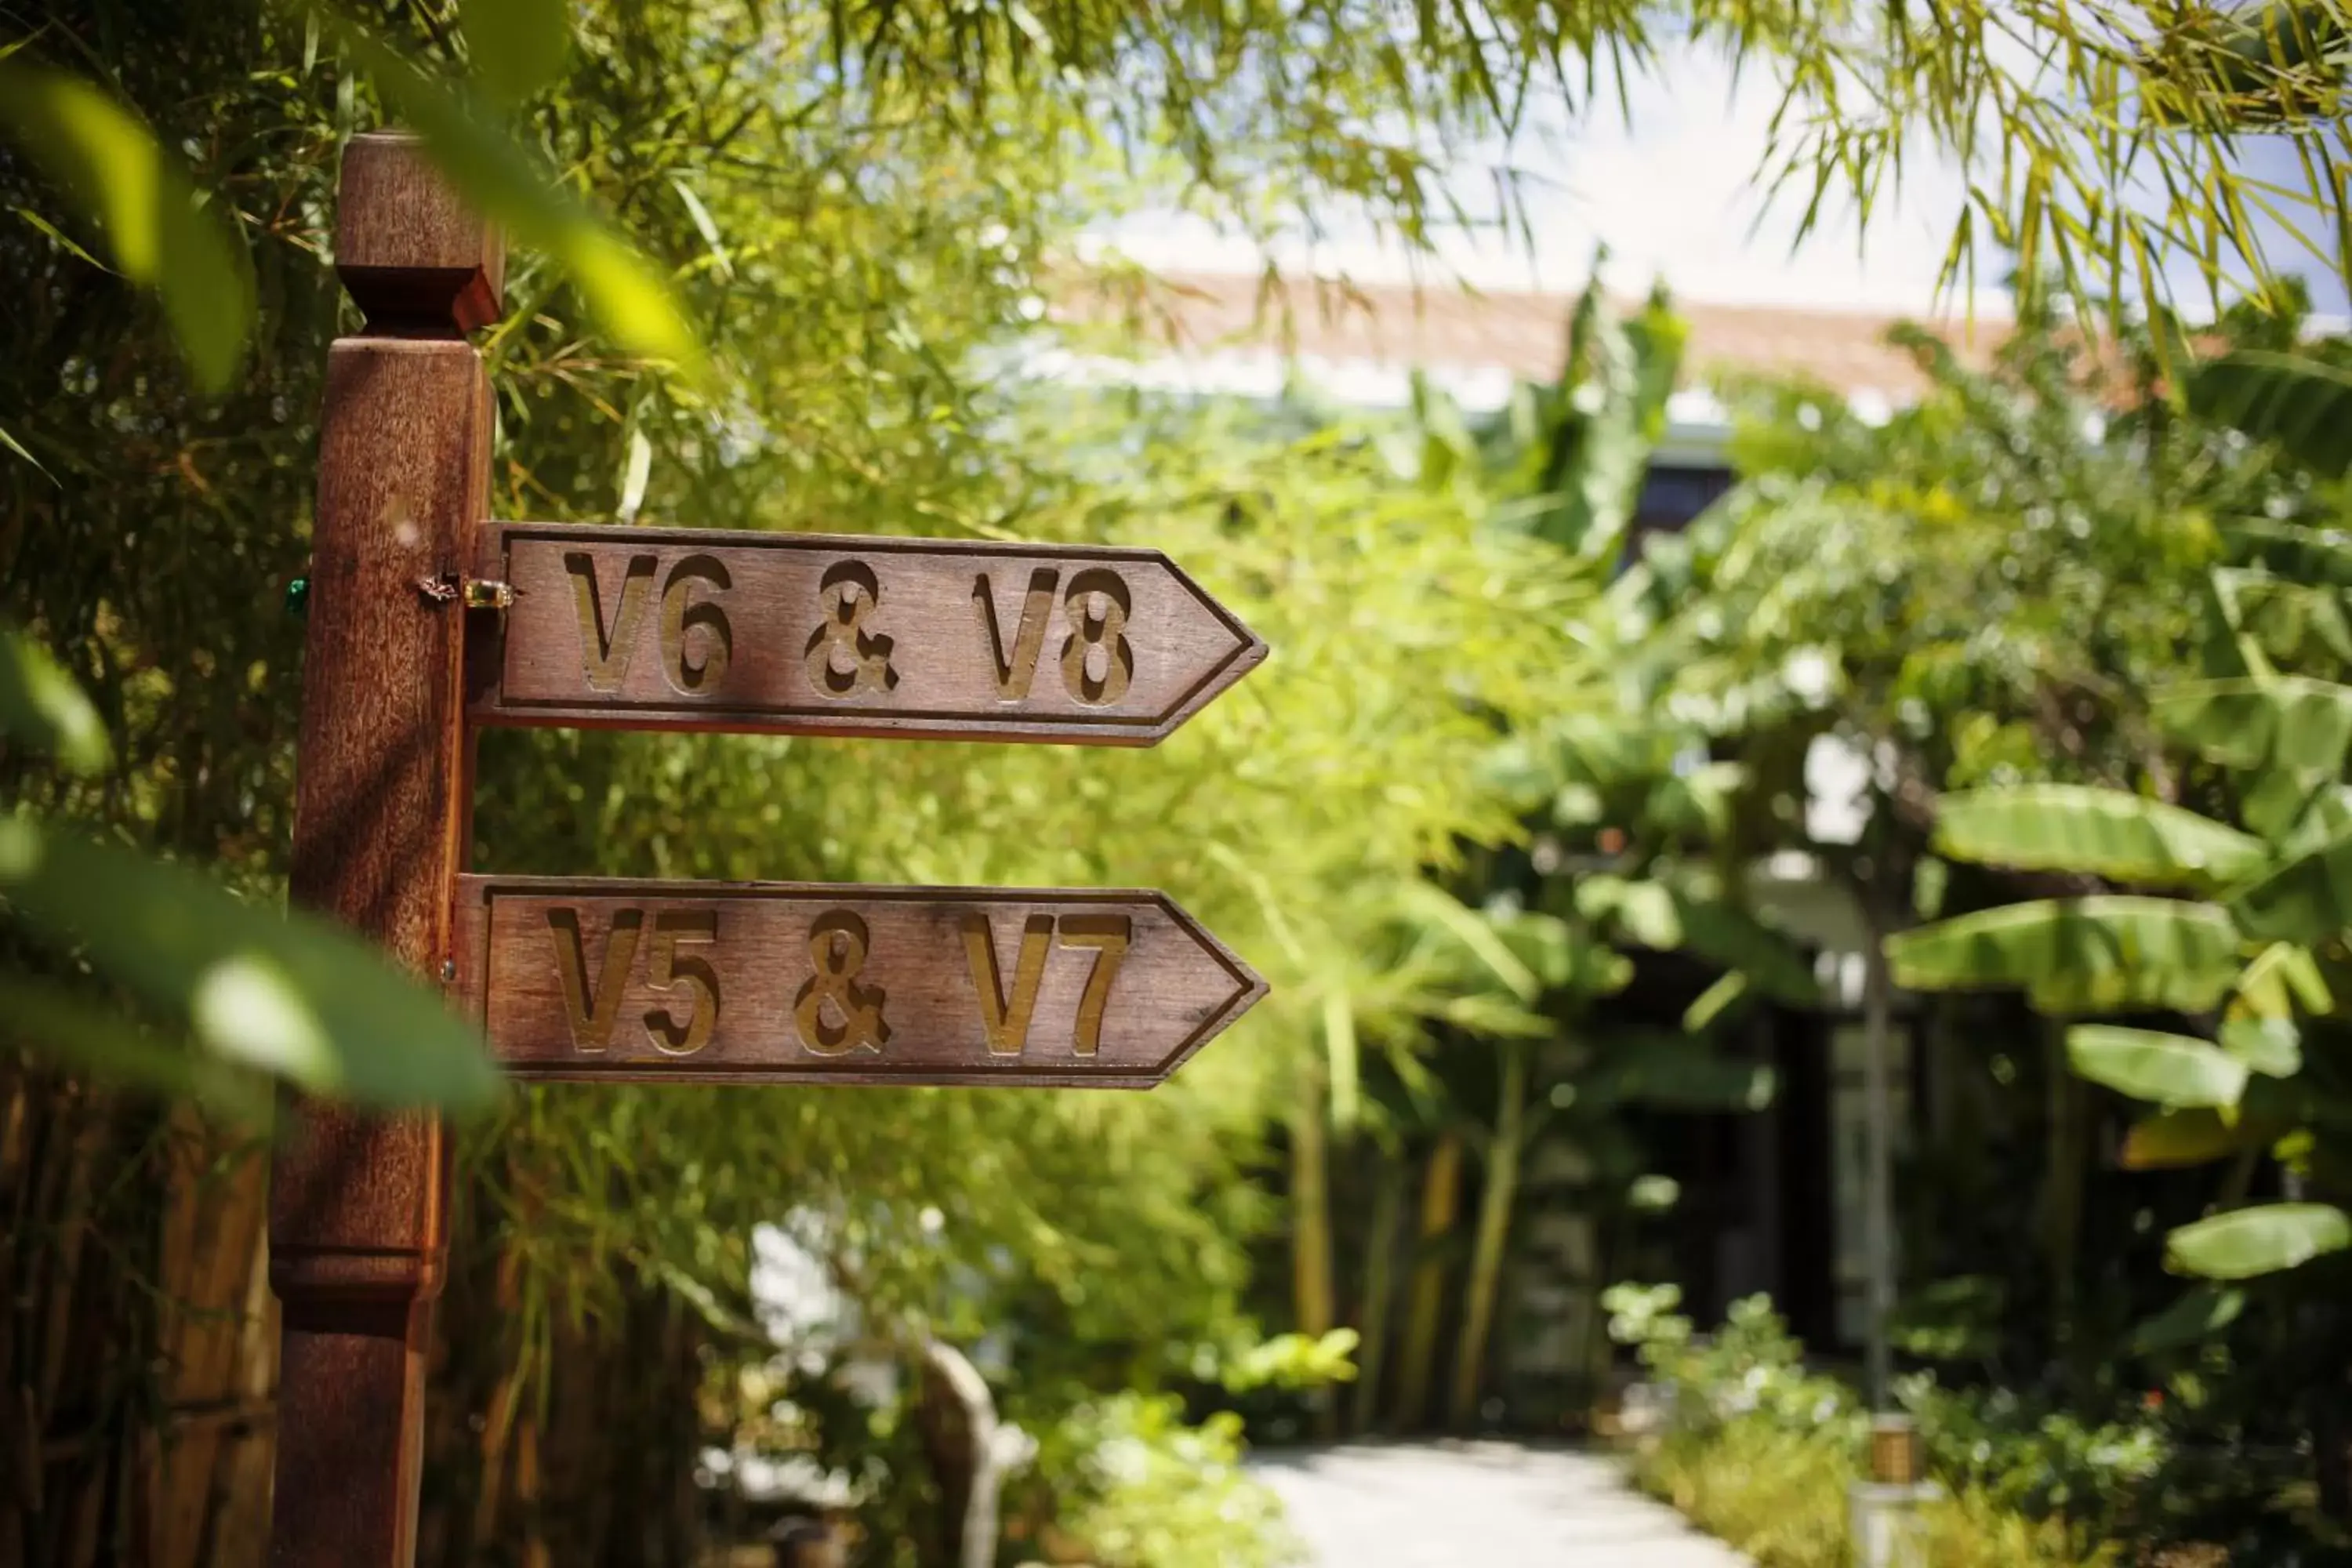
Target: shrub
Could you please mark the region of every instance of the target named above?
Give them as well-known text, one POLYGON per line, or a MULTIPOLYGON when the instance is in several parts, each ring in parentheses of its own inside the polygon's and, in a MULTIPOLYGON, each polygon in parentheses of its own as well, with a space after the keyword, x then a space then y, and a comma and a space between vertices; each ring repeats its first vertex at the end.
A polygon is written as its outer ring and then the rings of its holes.
POLYGON ((1127 1393, 1081 1405, 1053 1428, 1041 1445, 1039 1467, 1054 1490, 1055 1534, 1097 1568, 1284 1568, 1301 1560, 1300 1547, 1286 1527, 1278 1498, 1242 1469, 1241 1417, 1229 1412, 1215 1413, 1195 1426, 1185 1422, 1181 1399, 1174 1395, 1127 1393))
MULTIPOLYGON (((1665 1426, 1635 1457, 1638 1483, 1756 1559, 1759 1568, 1843 1568, 1848 1554, 1848 1488, 1859 1476, 1869 1416, 1859 1393, 1840 1380, 1806 1369, 1801 1347, 1761 1295, 1736 1302, 1717 1333, 1700 1337, 1679 1313, 1676 1288, 1619 1286, 1604 1296, 1613 1338, 1633 1344, 1665 1397, 1665 1426)), ((2166 1446, 2154 1428, 2086 1425, 2063 1413, 2038 1409, 2005 1393, 1952 1393, 1925 1375, 1903 1381, 1899 1395, 1922 1429, 1931 1473, 1954 1491, 1926 1511, 1927 1568, 2108 1568, 2120 1561, 2120 1548, 2099 1541, 2127 1514, 2131 1497, 2162 1463, 2166 1446)))
POLYGON ((1844 1447, 1752 1417, 1741 1417, 1709 1432, 1672 1431, 1636 1461, 1635 1477, 1642 1488, 1668 1501, 1703 1529, 1748 1552, 1761 1568, 1843 1568, 1846 1551, 1847 1488, 1856 1471, 1844 1447))

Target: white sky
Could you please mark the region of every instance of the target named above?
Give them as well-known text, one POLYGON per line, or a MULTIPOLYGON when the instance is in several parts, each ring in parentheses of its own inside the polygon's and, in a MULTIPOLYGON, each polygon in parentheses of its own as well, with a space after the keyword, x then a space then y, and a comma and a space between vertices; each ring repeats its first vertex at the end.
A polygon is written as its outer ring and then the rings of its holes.
MULTIPOLYGON (((1439 263, 1480 287, 1573 289, 1583 284, 1597 244, 1609 246, 1608 280, 1620 290, 1643 290, 1660 277, 1682 298, 1717 303, 1958 314, 1958 300, 1936 300, 1936 282, 1966 186, 1955 162, 1918 160, 1907 169, 1905 188, 1882 199, 1864 235, 1848 205, 1826 216, 1799 252, 1790 250, 1804 193, 1792 189, 1768 210, 1752 181, 1776 100, 1771 82, 1753 73, 1735 85, 1728 65, 1711 50, 1685 48, 1654 74, 1630 84, 1631 119, 1620 112, 1613 95, 1565 131, 1517 149, 1516 163, 1535 179, 1525 188, 1535 250, 1496 233, 1450 236, 1440 247, 1439 263)), ((1188 216, 1155 215, 1120 224, 1101 237, 1148 266, 1255 271, 1263 254, 1249 243, 1188 216)), ((1278 244, 1274 254, 1286 268, 1311 266, 1368 281, 1404 279, 1412 266, 1402 252, 1360 231, 1322 245, 1278 244)), ((1491 203, 1493 148, 1468 158, 1456 185, 1465 202, 1491 203)), ((2000 257, 1979 254, 1978 313, 2005 311, 2000 257)), ((2331 280, 2314 286, 2322 310, 2341 310, 2343 296, 2331 280)))

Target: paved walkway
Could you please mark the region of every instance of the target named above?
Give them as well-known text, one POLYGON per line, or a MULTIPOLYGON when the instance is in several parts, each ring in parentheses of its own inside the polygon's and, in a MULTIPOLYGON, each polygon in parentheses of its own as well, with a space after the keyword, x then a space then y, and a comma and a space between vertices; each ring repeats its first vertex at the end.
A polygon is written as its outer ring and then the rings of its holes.
POLYGON ((1309 1543, 1317 1568, 1745 1568, 1747 1559, 1687 1526, 1673 1510, 1634 1492, 1613 1460, 1591 1454, 1495 1442, 1349 1446, 1338 1448, 1260 1451, 1250 1468, 1282 1497, 1294 1529, 1309 1543))

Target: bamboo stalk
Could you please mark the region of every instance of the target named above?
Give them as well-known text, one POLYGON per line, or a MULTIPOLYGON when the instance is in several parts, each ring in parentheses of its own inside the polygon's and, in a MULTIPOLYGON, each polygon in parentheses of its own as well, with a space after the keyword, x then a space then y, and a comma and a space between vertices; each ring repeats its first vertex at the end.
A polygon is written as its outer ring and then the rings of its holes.
POLYGON ((1475 1415, 1504 1261, 1523 1142, 1528 1047, 1524 1040, 1507 1038, 1498 1042, 1500 1074, 1496 1124, 1488 1148, 1448 1411, 1448 1425, 1456 1429, 1467 1428, 1475 1415))
POLYGON ((1381 1152, 1367 1245, 1367 1260, 1357 1379, 1351 1400, 1349 1430, 1360 1433, 1370 1427, 1377 1411, 1390 1328, 1390 1308, 1394 1290, 1394 1258, 1397 1228, 1410 1172, 1404 1158, 1381 1152))
POLYGON ((1306 1070, 1299 1108, 1291 1118, 1292 1201, 1294 1209, 1293 1270, 1294 1311, 1299 1331, 1318 1338, 1330 1331, 1335 1317, 1328 1187, 1328 1149, 1325 1118, 1324 1076, 1319 1064, 1306 1070))
POLYGON ((1424 1419, 1443 1306, 1445 1271, 1443 1244, 1454 1226, 1458 1201, 1463 1149, 1461 1134, 1450 1131, 1442 1136, 1424 1168, 1416 1264, 1403 1343, 1396 1424, 1401 1430, 1415 1430, 1424 1419))

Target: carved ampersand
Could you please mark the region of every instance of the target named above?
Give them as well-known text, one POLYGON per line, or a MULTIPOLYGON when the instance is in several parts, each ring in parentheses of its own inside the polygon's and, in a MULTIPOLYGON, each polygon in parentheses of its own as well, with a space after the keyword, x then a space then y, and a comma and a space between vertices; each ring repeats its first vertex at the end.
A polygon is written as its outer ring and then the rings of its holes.
POLYGON ((795 998, 794 1019, 802 1043, 814 1056, 839 1057, 859 1049, 877 1055, 892 1033, 882 1014, 887 996, 883 988, 857 984, 871 945, 866 921, 851 911, 835 910, 811 923, 808 951, 815 973, 800 989, 795 998), (843 1020, 837 1026, 825 1021, 828 1004, 843 1020))
POLYGON ((849 699, 866 692, 887 692, 898 684, 898 675, 889 661, 894 639, 865 631, 866 621, 880 605, 881 590, 874 571, 861 562, 840 562, 824 573, 820 583, 820 601, 826 616, 806 642, 805 666, 809 679, 819 692, 832 699, 849 699))

